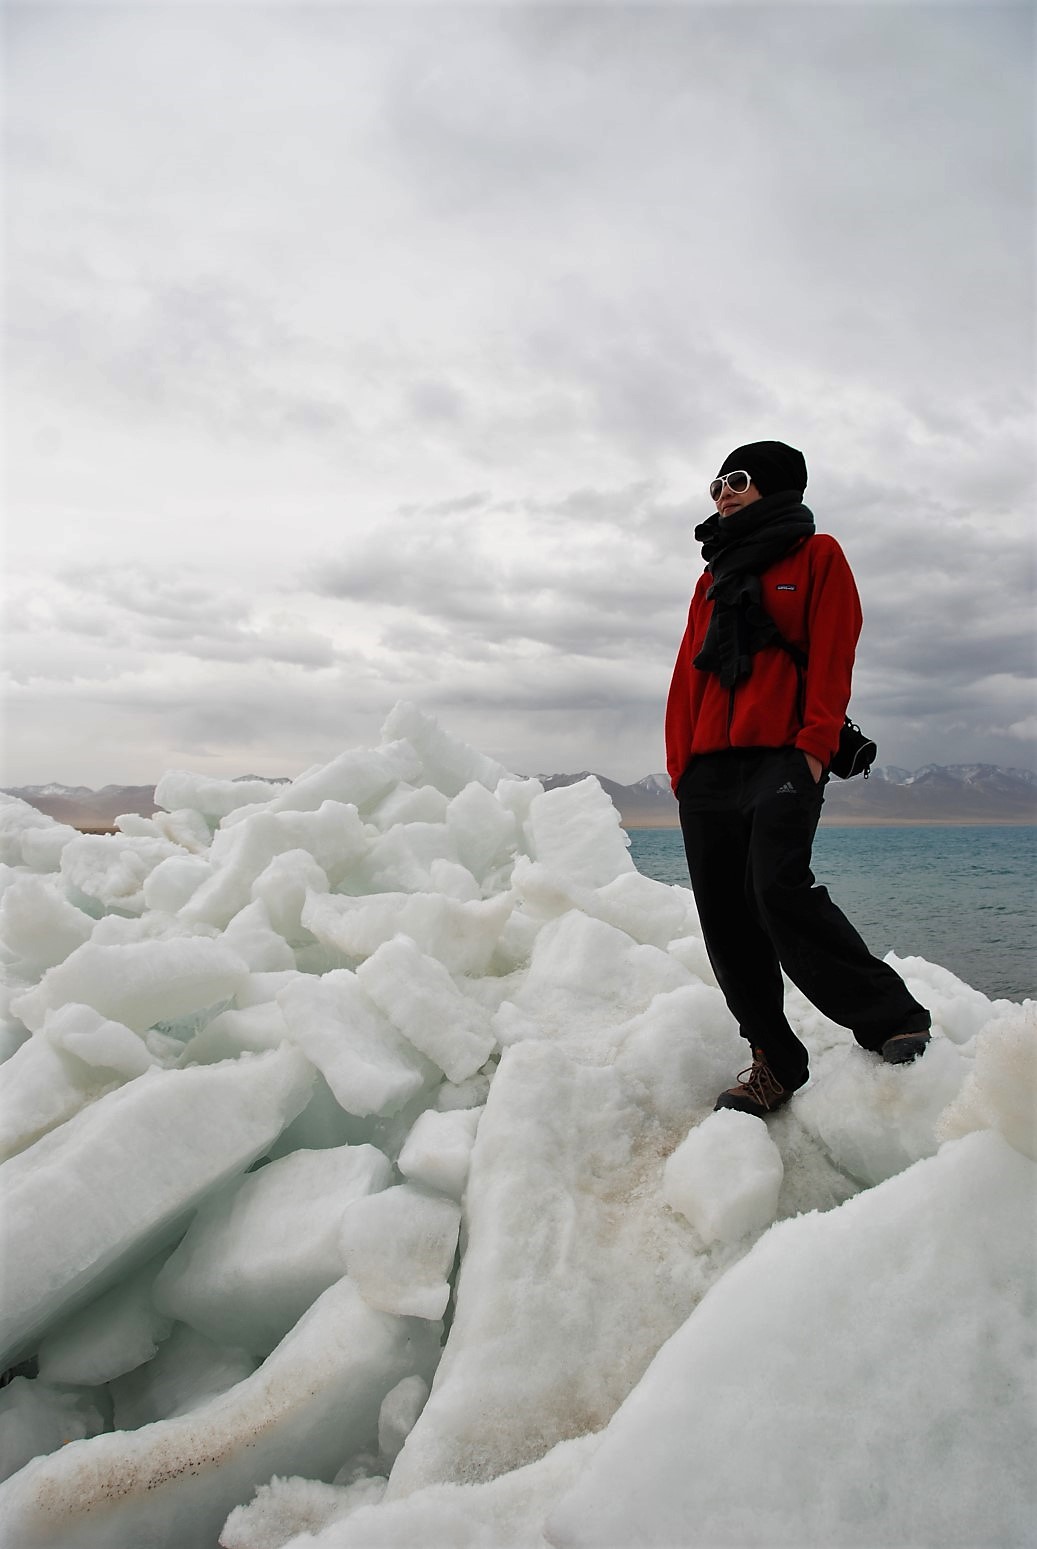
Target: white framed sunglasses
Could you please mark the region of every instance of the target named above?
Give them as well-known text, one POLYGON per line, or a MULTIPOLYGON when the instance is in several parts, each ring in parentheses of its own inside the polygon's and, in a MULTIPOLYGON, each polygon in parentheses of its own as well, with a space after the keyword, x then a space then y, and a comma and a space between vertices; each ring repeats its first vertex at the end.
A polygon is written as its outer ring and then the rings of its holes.
POLYGON ((735 494, 744 493, 748 488, 752 478, 749 473, 743 470, 736 470, 720 476, 711 482, 709 486, 709 496, 716 503, 725 485, 735 494))

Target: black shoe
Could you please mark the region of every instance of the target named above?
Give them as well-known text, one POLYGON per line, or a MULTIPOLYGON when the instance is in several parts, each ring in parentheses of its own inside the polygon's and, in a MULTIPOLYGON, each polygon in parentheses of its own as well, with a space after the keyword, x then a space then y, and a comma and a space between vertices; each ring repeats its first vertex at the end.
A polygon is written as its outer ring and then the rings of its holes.
POLYGON ((888 1063, 895 1064, 911 1062, 922 1055, 930 1041, 930 1033, 925 1030, 914 1032, 906 1032, 894 1035, 886 1040, 881 1047, 881 1058, 888 1063))
POLYGON ((761 1049, 753 1049, 754 1058, 752 1066, 739 1073, 738 1085, 721 1093, 716 1102, 714 1110, 729 1109, 748 1113, 762 1118, 778 1109, 788 1102, 800 1083, 796 1087, 786 1088, 781 1085, 771 1070, 761 1049))

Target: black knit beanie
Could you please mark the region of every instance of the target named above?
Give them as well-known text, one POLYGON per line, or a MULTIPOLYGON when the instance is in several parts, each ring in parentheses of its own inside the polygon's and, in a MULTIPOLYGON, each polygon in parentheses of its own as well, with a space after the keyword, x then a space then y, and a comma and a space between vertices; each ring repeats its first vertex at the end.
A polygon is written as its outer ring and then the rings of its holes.
POLYGON ((786 490, 804 491, 807 483, 807 468, 801 452, 779 441, 762 441, 738 447, 727 457, 718 471, 718 475, 737 470, 743 470, 749 473, 760 494, 764 496, 786 490))

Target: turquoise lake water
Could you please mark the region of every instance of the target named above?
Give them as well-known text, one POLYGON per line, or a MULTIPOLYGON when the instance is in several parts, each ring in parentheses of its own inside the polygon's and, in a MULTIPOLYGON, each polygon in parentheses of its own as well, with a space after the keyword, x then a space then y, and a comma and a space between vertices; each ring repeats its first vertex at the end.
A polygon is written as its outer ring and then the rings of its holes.
MULTIPOLYGON (((818 883, 823 883, 878 957, 892 949, 901 957, 916 955, 943 966, 988 996, 1020 1000, 1037 994, 1037 827, 1006 826, 820 827, 815 843, 813 867, 818 883)), ((632 859, 641 872, 661 882, 689 885, 680 831, 630 830, 632 859)))

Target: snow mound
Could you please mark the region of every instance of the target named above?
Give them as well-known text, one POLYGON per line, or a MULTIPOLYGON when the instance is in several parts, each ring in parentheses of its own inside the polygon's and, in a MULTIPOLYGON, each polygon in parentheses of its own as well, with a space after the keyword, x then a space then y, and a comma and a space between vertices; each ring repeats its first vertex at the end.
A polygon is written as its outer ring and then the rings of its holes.
POLYGON ((707 961, 690 892, 637 875, 614 807, 592 777, 548 792, 457 741, 415 706, 398 705, 374 749, 351 749, 288 784, 165 775, 154 818, 125 817, 114 835, 83 837, 14 800, 0 800, 0 1056, 7 1064, 0 1118, 6 1384, 0 1391, 0 1522, 12 1549, 361 1549, 543 1549, 543 1545, 957 1545, 1025 1539, 1033 1408, 1032 1313, 1021 1292, 1034 1268, 1028 1212, 1036 1157, 1034 1007, 990 1000, 920 958, 901 965, 934 1017, 934 1042, 915 1066, 886 1068, 790 991, 787 1004, 812 1052, 812 1082, 770 1123, 711 1108, 746 1058, 707 961))
POLYGON ((750 1232, 757 1232, 774 1220, 784 1174, 782 1156, 764 1124, 750 1115, 732 1110, 719 1110, 693 1130, 666 1163, 663 1178, 663 1194, 667 1205, 687 1218, 707 1245, 717 1241, 733 1243, 750 1232))

